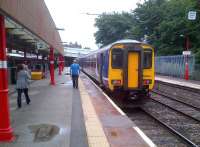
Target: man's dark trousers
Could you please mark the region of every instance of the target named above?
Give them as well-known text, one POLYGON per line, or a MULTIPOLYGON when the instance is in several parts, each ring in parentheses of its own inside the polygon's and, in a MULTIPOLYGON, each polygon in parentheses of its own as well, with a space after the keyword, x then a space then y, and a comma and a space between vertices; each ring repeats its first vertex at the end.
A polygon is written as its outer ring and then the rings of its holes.
POLYGON ((80 76, 76 75, 72 75, 73 84, 73 88, 78 88, 78 77, 80 76))

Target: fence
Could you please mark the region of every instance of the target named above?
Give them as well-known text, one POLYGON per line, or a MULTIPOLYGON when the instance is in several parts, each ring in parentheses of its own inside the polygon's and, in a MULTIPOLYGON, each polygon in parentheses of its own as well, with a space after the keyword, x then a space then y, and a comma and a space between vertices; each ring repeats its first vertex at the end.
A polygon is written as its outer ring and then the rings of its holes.
MULTIPOLYGON (((164 75, 177 77, 182 78, 184 78, 185 72, 185 65, 186 57, 182 55, 178 55, 176 56, 164 56, 156 57, 155 59, 155 63, 156 73, 159 74, 164 75)), ((193 55, 189 56, 188 56, 189 74, 190 79, 196 80, 200 80, 200 65, 195 64, 195 56, 193 55)))

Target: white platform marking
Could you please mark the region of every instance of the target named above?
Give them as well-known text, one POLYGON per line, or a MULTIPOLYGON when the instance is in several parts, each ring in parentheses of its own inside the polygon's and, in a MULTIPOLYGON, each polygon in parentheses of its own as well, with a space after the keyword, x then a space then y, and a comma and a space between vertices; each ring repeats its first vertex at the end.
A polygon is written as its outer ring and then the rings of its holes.
POLYGON ((200 90, 200 85, 193 83, 185 81, 175 81, 175 79, 173 80, 174 79, 169 79, 158 77, 156 77, 155 80, 156 80, 169 83, 182 86, 193 88, 198 89, 200 90))
POLYGON ((150 147, 156 147, 156 145, 143 133, 142 130, 141 131, 138 127, 134 127, 132 128, 138 132, 138 133, 145 141, 150 147))

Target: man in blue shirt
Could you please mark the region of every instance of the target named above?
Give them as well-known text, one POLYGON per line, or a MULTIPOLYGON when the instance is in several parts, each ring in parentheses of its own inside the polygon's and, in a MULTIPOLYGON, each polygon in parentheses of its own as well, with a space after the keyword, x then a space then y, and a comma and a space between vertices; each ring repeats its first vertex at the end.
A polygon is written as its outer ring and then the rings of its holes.
POLYGON ((73 84, 73 88, 78 88, 78 79, 80 71, 80 67, 76 60, 75 61, 74 59, 73 64, 71 64, 70 69, 70 74, 72 78, 73 84))

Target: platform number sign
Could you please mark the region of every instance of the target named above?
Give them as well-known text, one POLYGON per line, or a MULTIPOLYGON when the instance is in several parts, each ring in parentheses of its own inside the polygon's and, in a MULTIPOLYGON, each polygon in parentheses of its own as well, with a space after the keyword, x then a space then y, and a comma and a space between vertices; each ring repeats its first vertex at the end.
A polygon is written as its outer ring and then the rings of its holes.
POLYGON ((197 12, 195 11, 189 11, 188 14, 188 20, 196 20, 196 16, 197 12))
POLYGON ((44 48, 44 47, 43 43, 39 43, 41 42, 37 43, 37 49, 39 50, 44 48))
POLYGON ((191 51, 183 51, 183 55, 186 56, 187 56, 191 55, 191 51))

